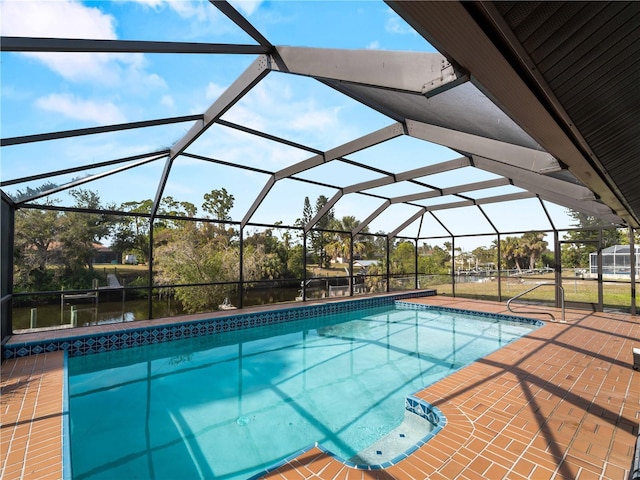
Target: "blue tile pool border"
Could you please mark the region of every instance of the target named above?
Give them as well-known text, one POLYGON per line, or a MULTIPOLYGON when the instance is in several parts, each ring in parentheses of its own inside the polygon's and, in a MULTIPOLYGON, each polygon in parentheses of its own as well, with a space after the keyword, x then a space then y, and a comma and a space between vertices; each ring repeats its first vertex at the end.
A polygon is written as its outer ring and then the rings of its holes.
MULTIPOLYGON (((319 304, 298 306, 260 312, 242 313, 197 320, 177 321, 173 323, 135 328, 129 322, 126 329, 86 334, 78 333, 59 338, 20 342, 14 341, 3 344, 3 359, 14 359, 47 352, 64 351, 71 357, 124 349, 225 332, 241 330, 254 327, 280 324, 291 321, 390 305, 397 301, 436 295, 436 290, 423 290, 376 297, 358 298, 319 304)), ((19 335, 14 335, 12 340, 16 340, 19 335)))
POLYGON ((476 317, 497 319, 522 323, 540 327, 546 324, 543 321, 531 318, 509 315, 501 313, 481 312, 482 311, 469 310, 452 307, 437 306, 407 302, 405 302, 399 299, 395 301, 395 307, 412 310, 420 310, 443 311, 449 313, 455 313, 467 315, 472 315, 476 317))

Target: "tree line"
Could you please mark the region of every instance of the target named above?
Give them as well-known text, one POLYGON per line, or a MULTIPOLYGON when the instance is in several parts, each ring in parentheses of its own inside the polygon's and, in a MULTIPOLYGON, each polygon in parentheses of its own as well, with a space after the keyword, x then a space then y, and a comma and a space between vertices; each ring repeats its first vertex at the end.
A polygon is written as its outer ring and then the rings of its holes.
MULTIPOLYGON (((230 289, 226 284, 280 280, 298 281, 315 275, 308 265, 327 268, 338 259, 346 265, 355 259, 377 260, 368 269, 369 276, 385 275, 387 271, 387 238, 383 232, 372 233, 365 227, 352 239, 351 232, 361 224, 353 215, 336 218, 333 208, 328 209, 305 235, 304 228, 327 206, 328 198, 320 195, 313 204, 305 197, 300 218, 289 229, 280 223, 268 228, 245 228, 241 240, 238 226, 229 215, 236 199, 223 188, 212 190, 204 195, 199 219, 197 205, 167 197, 163 198, 153 222, 153 286, 166 287, 190 312, 212 307, 209 303, 230 289), (167 286, 176 285, 203 285, 197 288, 167 286), (306 250, 302 243, 306 237, 306 250)), ((110 240, 110 248, 120 256, 134 253, 143 264, 151 259, 151 231, 150 216, 154 201, 150 199, 103 205, 97 192, 80 188, 69 191, 74 201, 73 208, 58 208, 56 201, 45 200, 40 208, 19 208, 15 216, 14 261, 14 292, 36 292, 87 288, 95 277, 101 280, 102 273, 94 270, 97 243, 110 240)), ((487 247, 478 247, 471 252, 453 251, 450 241, 434 246, 424 243, 418 248, 413 240, 396 239, 389 245, 388 270, 393 274, 447 274, 454 270, 498 263, 498 240, 487 247), (457 262, 452 266, 452 253, 457 262)), ((519 236, 508 236, 500 240, 501 268, 532 269, 542 262, 549 263, 550 253, 544 232, 529 232, 519 236)), ((51 189, 54 184, 45 184, 39 188, 18 192, 18 198, 28 198, 51 189)), ((613 229, 607 242, 625 243, 622 232, 613 229)), ((595 227, 593 218, 574 213, 574 218, 581 224, 595 227)), ((568 237, 579 242, 581 232, 568 232, 568 237)), ((149 284, 145 273, 139 279, 140 287, 149 284)))

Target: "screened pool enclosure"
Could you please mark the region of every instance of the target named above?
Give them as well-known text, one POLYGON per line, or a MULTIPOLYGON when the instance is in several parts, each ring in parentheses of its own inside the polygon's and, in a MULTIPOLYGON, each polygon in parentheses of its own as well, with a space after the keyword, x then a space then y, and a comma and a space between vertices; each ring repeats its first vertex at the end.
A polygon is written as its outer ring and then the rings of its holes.
MULTIPOLYGON (((631 276, 631 263, 632 259, 631 248, 629 245, 614 245, 601 250, 602 264, 601 270, 603 275, 613 276, 617 275, 624 276, 631 276)), ((598 253, 590 253, 590 274, 597 274, 599 270, 598 265, 598 253)), ((633 257, 635 260, 635 271, 637 277, 639 270, 640 251, 638 245, 634 245, 634 250, 633 257)))
POLYGON ((505 301, 539 283, 552 285, 530 294, 530 301, 558 305, 556 285, 565 285, 568 304, 600 310, 611 308, 635 313, 638 217, 633 198, 590 157, 571 128, 543 102, 499 44, 487 45, 473 57, 429 20, 429 9, 463 19, 479 14, 467 5, 465 15, 454 14, 459 3, 417 2, 278 2, 252 10, 244 2, 180 2, 150 6, 137 2, 65 3, 66 20, 46 2, 29 12, 32 4, 3 2, 2 77, 2 336, 33 330, 141 320, 283 302, 299 302, 429 288, 441 294, 505 301), (610 257, 623 259, 622 276, 609 277, 610 257), (74 15, 95 26, 94 33, 70 26, 74 15), (30 15, 49 15, 49 23, 26 22, 30 15), (384 40, 383 47, 371 41, 371 31, 384 40), (348 19, 362 16, 357 28, 348 19), (375 9, 365 17, 360 7, 375 9))

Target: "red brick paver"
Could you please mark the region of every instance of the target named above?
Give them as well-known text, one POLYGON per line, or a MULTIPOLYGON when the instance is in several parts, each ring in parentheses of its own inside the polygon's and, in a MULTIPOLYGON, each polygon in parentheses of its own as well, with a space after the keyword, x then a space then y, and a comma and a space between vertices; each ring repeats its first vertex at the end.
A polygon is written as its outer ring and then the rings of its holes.
POLYGON ((63 352, 55 352, 31 356, 2 363, 1 380, 2 393, 0 400, 1 414, 0 435, 1 439, 0 458, 0 477, 6 480, 15 479, 62 479, 62 454, 63 372, 63 352))

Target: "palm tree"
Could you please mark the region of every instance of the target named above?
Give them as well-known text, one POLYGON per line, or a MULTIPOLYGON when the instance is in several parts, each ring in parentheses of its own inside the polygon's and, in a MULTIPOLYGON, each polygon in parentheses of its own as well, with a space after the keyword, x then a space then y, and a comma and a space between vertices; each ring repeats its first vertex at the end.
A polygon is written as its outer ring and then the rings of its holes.
POLYGON ((529 257, 529 269, 533 270, 535 267, 535 262, 547 249, 548 243, 543 239, 547 234, 540 232, 528 232, 523 235, 520 240, 520 243, 522 247, 523 253, 529 257))
POLYGON ((507 236, 501 243, 501 255, 507 265, 509 261, 513 261, 519 273, 522 270, 519 261, 522 254, 522 249, 520 241, 517 237, 507 236))
MULTIPOLYGON (((334 258, 341 257, 345 259, 348 264, 351 260, 351 235, 343 232, 347 232, 351 231, 359 225, 360 221, 351 216, 346 216, 341 219, 335 219, 332 223, 331 228, 338 231, 334 235, 332 241, 325 246, 326 250, 329 255, 334 258)), ((353 240, 353 251, 354 255, 364 252, 366 248, 365 243, 353 240)))

